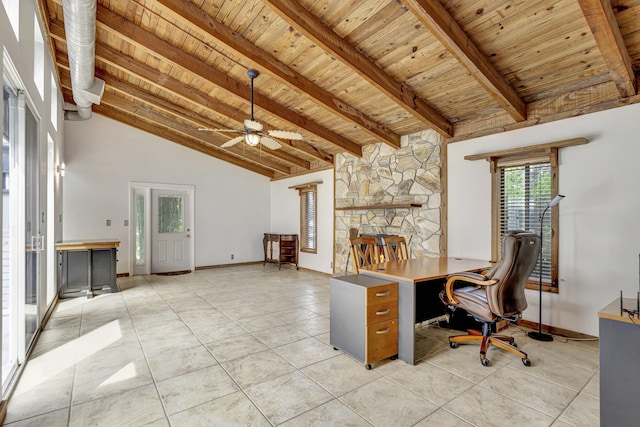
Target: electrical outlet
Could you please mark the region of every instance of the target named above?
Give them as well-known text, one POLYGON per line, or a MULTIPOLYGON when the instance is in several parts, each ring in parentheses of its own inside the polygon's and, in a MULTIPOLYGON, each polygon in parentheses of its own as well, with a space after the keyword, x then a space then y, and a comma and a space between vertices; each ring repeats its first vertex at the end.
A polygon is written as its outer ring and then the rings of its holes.
POLYGON ((125 219, 124 221, 124 225, 125 227, 129 225, 129 221, 125 219))
POLYGON ((112 220, 108 219, 106 221, 106 226, 111 226, 111 221, 112 220))
POLYGON ((234 260, 234 254, 231 254, 231 260, 234 260))

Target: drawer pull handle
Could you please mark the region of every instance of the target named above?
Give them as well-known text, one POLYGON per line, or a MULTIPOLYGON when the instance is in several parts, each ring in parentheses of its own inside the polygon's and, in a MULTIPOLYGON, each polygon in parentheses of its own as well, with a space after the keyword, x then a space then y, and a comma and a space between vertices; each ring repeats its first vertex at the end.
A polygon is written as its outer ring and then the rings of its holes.
POLYGON ((381 316, 385 315, 390 313, 390 309, 387 309, 382 311, 378 311, 377 310, 376 315, 381 316))
POLYGON ((385 291, 387 292, 382 292, 376 293, 376 297, 382 297, 390 295, 390 291, 385 291))
POLYGON ((390 328, 385 328, 387 329, 381 330, 376 331, 376 334, 385 334, 390 332, 390 328))

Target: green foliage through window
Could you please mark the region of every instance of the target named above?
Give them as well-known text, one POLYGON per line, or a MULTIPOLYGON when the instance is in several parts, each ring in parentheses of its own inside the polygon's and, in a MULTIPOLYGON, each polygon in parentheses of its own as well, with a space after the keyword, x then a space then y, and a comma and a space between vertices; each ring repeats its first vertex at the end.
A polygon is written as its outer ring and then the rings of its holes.
POLYGON ((161 196, 158 199, 158 229, 159 233, 174 233, 183 232, 183 205, 181 197, 161 196))
MULTIPOLYGON (((540 235, 540 221, 542 213, 552 198, 551 190, 552 186, 550 163, 540 163, 505 167, 501 168, 500 183, 500 242, 505 232, 511 230, 526 230, 540 235)), ((547 283, 551 281, 551 212, 547 211, 542 225, 543 237, 542 241, 543 247, 542 263, 543 280, 547 283)), ((532 274, 532 278, 538 280, 540 262, 532 274)))

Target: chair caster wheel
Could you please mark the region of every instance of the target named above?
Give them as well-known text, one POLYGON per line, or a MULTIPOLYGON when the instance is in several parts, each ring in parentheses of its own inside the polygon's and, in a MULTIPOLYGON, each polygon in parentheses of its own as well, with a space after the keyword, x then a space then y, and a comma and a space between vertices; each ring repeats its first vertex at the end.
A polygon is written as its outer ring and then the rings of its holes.
POLYGON ((528 358, 523 358, 522 361, 523 365, 527 367, 530 367, 532 364, 531 360, 528 358))
POLYGON ((490 360, 485 358, 486 359, 481 359, 481 364, 485 367, 489 366, 490 364, 490 360))
POLYGON ((518 346, 516 342, 511 342, 508 344, 515 348, 519 347, 518 346))
POLYGON ((458 343, 454 342, 450 342, 450 344, 449 342, 450 348, 454 349, 458 347, 458 343))
POLYGON ((339 349, 335 347, 334 348, 333 346, 333 350, 336 351, 339 349))
POLYGON ((391 360, 396 360, 398 357, 397 353, 396 355, 391 356, 390 359, 391 360))
POLYGON ((366 364, 365 367, 366 370, 371 370, 371 366, 370 364, 366 364))

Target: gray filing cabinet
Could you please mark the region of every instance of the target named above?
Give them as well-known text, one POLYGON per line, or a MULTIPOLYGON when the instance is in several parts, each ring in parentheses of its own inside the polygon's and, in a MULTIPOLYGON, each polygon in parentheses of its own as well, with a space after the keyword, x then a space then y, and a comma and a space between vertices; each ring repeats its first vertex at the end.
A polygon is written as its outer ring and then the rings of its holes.
MULTIPOLYGON (((619 311, 620 304, 618 299, 599 313, 600 363, 600 425, 604 427, 611 426, 637 426, 640 422, 640 401, 638 393, 638 386, 640 382, 640 364, 639 360, 640 350, 640 319, 636 317, 631 321, 628 316, 619 311), (609 308, 608 317, 603 317, 603 311, 609 308)), ((627 299, 627 308, 635 307, 636 301, 627 299)))
POLYGON ((349 275, 351 276, 335 277, 330 279, 330 343, 335 349, 339 349, 365 364, 366 369, 371 369, 371 363, 388 358, 396 359, 398 352, 398 283, 391 281, 364 275, 349 275))

